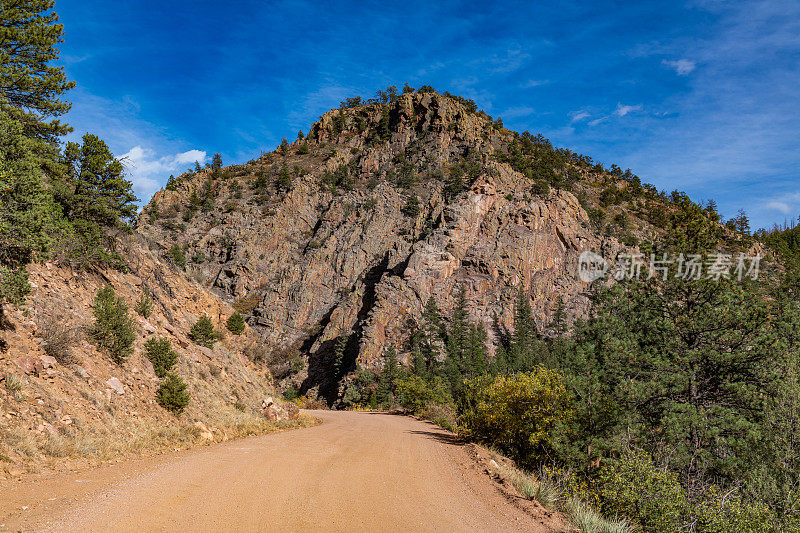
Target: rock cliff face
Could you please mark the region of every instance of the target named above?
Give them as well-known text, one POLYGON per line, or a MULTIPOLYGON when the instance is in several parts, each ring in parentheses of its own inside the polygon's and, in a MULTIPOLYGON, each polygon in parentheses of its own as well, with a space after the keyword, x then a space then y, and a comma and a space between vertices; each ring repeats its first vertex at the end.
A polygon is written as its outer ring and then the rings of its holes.
MULTIPOLYGON (((424 304, 431 295, 447 317, 459 287, 465 286, 472 320, 484 322, 493 344, 512 328, 513 302, 520 289, 531 299, 541 331, 546 333, 553 312, 562 301, 570 320, 587 311, 586 285, 576 278, 579 252, 590 249, 612 258, 622 247, 611 226, 601 233, 583 208, 595 209, 600 185, 614 182, 606 172, 570 160, 552 174, 569 182, 569 190, 544 187, 535 167, 555 151, 535 139, 532 171, 521 170, 510 155, 517 153, 520 137, 457 98, 431 93, 411 93, 386 103, 374 103, 330 111, 313 125, 308 135, 244 165, 224 168, 208 168, 180 176, 169 189, 158 192, 141 216, 137 231, 164 257, 175 242, 186 250, 188 274, 242 311, 263 342, 262 353, 275 365, 284 362, 287 370, 275 376, 302 386, 300 390, 335 398, 329 363, 335 338, 347 335, 346 365, 371 367, 387 346, 395 346, 401 355, 409 352, 409 339, 419 325, 424 304)), ((645 236, 653 227, 630 214, 625 223, 630 235, 645 236)))

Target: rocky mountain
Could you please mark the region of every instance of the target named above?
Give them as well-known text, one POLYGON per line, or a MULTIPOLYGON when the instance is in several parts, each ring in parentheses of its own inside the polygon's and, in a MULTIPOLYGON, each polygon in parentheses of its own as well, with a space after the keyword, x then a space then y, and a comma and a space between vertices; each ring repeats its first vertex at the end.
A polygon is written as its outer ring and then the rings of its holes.
POLYGON ((320 395, 332 403, 341 394, 341 385, 331 370, 335 343, 346 336, 345 369, 379 367, 378 357, 391 345, 407 358, 411 337, 420 326, 423 307, 431 296, 447 318, 458 290, 465 287, 472 320, 484 323, 493 346, 513 329, 513 303, 520 290, 530 298, 541 333, 547 334, 554 311, 561 306, 570 321, 588 310, 587 286, 576 277, 578 254, 591 249, 608 258, 658 231, 669 205, 664 196, 614 165, 608 170, 584 156, 552 147, 544 137, 511 132, 463 98, 432 92, 412 92, 365 102, 353 98, 319 118, 305 135, 243 165, 222 167, 220 161, 170 180, 167 189, 158 192, 140 216, 136 230, 153 252, 165 258, 182 250, 187 258, 186 274, 243 313, 260 340, 248 350, 252 358, 266 360, 283 385, 292 384, 311 396, 320 395))

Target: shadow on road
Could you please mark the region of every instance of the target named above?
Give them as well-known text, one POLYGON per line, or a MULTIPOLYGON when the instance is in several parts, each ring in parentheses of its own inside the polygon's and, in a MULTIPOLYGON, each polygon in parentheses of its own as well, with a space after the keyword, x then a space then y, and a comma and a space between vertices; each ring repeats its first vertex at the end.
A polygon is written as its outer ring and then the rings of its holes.
POLYGON ((456 435, 440 431, 431 431, 413 430, 408 433, 422 435, 442 443, 458 446, 463 446, 467 442, 456 435))

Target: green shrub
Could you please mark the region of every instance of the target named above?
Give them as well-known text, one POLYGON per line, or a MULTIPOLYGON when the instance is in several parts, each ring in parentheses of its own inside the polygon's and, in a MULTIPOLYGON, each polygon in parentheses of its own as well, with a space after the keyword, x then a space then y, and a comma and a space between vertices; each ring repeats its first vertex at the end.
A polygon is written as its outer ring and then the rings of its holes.
POLYGON ((183 250, 178 244, 174 244, 168 251, 168 257, 174 265, 178 266, 179 268, 184 269, 186 264, 186 259, 185 254, 183 250))
POLYGON ((419 215, 421 210, 420 206, 420 202, 417 196, 413 196, 408 198, 404 206, 402 207, 401 212, 406 216, 411 218, 415 218, 419 215))
POLYGON ((198 344, 211 349, 219 336, 217 332, 214 329, 213 323, 209 317, 203 314, 192 327, 189 334, 189 338, 198 344))
POLYGON ((180 377, 172 373, 167 373, 157 392, 156 400, 159 405, 164 408, 175 414, 180 414, 190 402, 190 395, 186 390, 187 386, 180 377))
POLYGON ((229 318, 226 323, 227 329, 234 334, 238 335, 244 332, 245 326, 245 322, 241 314, 235 311, 229 318))
POLYGON ((297 150, 297 154, 302 155, 308 154, 309 152, 309 146, 307 142, 305 142, 300 144, 297 150))
POLYGON ((777 529, 772 525, 776 522, 775 513, 760 501, 746 501, 737 491, 721 490, 718 486, 713 485, 705 490, 700 500, 696 505, 693 513, 695 520, 695 530, 699 533, 723 533, 736 531, 754 533, 758 532, 783 531, 789 530, 781 528, 777 529))
POLYGON ((676 473, 657 468, 645 452, 636 450, 627 452, 618 460, 609 462, 601 469, 598 480, 600 497, 603 511, 608 515, 624 516, 638 523, 647 532, 676 531, 687 514, 688 506, 686 496, 676 473))
POLYGON ((160 339, 152 338, 147 341, 144 346, 146 355, 153 365, 155 374, 160 378, 164 378, 176 363, 178 359, 178 355, 173 351, 169 340, 161 338, 160 339))
POLYGON ((141 295, 135 306, 135 310, 138 314, 146 319, 150 317, 152 313, 153 309, 152 297, 150 292, 149 287, 145 286, 141 295))
POLYGON ((129 316, 128 307, 122 297, 117 298, 115 292, 111 285, 107 285, 98 291, 95 299, 93 313, 96 320, 91 329, 91 335, 98 347, 103 350, 117 363, 122 363, 133 351, 133 345, 135 337, 133 319, 129 316))
POLYGON ((541 180, 536 180, 531 187, 531 192, 535 195, 546 196, 549 192, 550 188, 548 182, 541 180))
POLYGON ((284 400, 289 401, 291 401, 299 397, 299 393, 297 389, 295 387, 291 386, 285 390, 282 395, 284 400))
POLYGON ((524 462, 552 447, 553 431, 558 425, 572 419, 568 393, 560 374, 556 371, 540 367, 536 371, 499 376, 483 376, 466 381, 462 401, 462 422, 471 436, 490 443, 524 462))
POLYGON ((449 431, 457 432, 458 428, 458 424, 457 413, 453 405, 449 404, 445 404, 429 403, 424 409, 419 412, 420 416, 449 431))
POLYGON ((31 288, 29 284, 27 271, 22 267, 13 269, 0 265, 0 318, 2 315, 2 306, 5 302, 14 305, 19 305, 24 301, 24 297, 30 292, 31 288))
POLYGON ((453 401, 445 384, 441 377, 437 376, 432 380, 426 380, 416 375, 412 375, 396 381, 396 389, 398 401, 401 405, 415 413, 421 413, 427 406, 435 404, 452 404, 453 401))

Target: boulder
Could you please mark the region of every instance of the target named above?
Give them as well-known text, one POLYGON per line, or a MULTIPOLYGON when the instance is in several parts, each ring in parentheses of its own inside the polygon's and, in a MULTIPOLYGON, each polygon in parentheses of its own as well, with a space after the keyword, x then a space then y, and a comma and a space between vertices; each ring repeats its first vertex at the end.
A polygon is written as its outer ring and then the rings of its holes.
POLYGON ((200 433, 199 432, 199 437, 203 440, 214 441, 214 436, 213 434, 204 423, 200 421, 196 421, 193 426, 198 429, 200 433))
POLYGON ((272 397, 267 397, 262 402, 262 414, 267 418, 272 421, 293 420, 298 418, 299 414, 299 408, 294 404, 290 402, 276 403, 272 397))
POLYGON ((44 369, 48 369, 56 366, 58 362, 54 357, 47 355, 40 355, 39 358, 42 364, 44 369))
POLYGON ((44 368, 42 361, 37 357, 29 356, 26 356, 15 359, 14 363, 26 374, 34 374, 38 375, 44 368))
POLYGON ((120 380, 115 377, 112 377, 106 381, 106 385, 117 394, 121 395, 125 394, 125 390, 123 385, 120 380))

